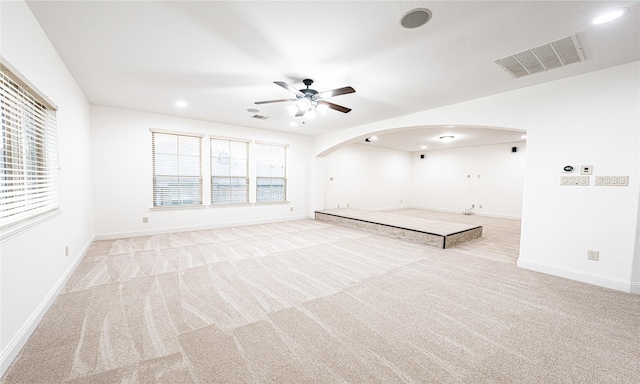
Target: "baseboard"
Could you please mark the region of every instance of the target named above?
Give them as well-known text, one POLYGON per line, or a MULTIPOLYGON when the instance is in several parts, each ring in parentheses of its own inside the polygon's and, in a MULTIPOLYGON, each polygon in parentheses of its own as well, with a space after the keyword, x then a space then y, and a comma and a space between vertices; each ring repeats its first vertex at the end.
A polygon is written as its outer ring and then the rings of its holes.
POLYGON ((13 361, 27 342, 44 316, 60 293, 93 242, 95 238, 91 237, 76 255, 73 260, 36 309, 0 354, 0 377, 3 376, 13 361))
POLYGON ((264 224, 278 222, 299 220, 308 219, 313 219, 313 214, 305 215, 290 216, 278 218, 272 218, 257 220, 249 220, 229 222, 218 223, 194 226, 187 226, 173 227, 157 228, 140 231, 117 232, 107 233, 102 233, 95 235, 95 240, 108 240, 144 236, 148 236, 179 232, 194 231, 238 226, 264 224))
MULTIPOLYGON (((485 217, 492 217, 497 218, 510 219, 521 220, 521 216, 513 215, 496 214, 488 212, 480 212, 474 208, 473 215, 485 217)), ((415 206, 411 206, 407 207, 403 207, 403 209, 417 209, 433 211, 440 212, 460 214, 464 211, 464 209, 460 210, 454 210, 438 208, 431 207, 415 206)))
POLYGON ((594 274, 572 269, 562 268, 553 265, 524 260, 519 258, 516 265, 521 268, 551 275, 565 278, 590 284, 629 293, 640 293, 640 284, 635 282, 594 274))

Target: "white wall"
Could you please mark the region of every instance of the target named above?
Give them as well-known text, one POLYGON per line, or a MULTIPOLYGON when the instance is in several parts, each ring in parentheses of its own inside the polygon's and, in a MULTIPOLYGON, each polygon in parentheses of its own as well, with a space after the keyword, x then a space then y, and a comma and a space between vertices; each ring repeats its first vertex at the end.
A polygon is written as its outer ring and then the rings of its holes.
POLYGON ((339 149, 327 156, 324 161, 325 166, 324 195, 325 199, 324 208, 326 209, 339 207, 344 208, 348 205, 353 208, 364 209, 391 209, 405 207, 409 205, 412 163, 411 154, 405 151, 393 150, 358 144, 354 144, 339 149))
MULTIPOLYGON (((314 138, 314 154, 322 155, 344 142, 378 132, 422 125, 469 125, 501 127, 528 131, 526 170, 522 215, 522 230, 519 266, 625 291, 640 287, 637 274, 631 274, 639 265, 638 236, 638 208, 640 192, 640 62, 635 62, 616 67, 492 96, 336 132, 314 138), (594 175, 629 175, 629 187, 596 187, 592 185, 588 187, 564 187, 559 185, 561 168, 566 164, 594 165, 594 175), (600 251, 600 262, 587 261, 586 254, 588 249, 600 251)), ((324 175, 318 172, 315 183, 323 183, 324 175)))
POLYGON ((310 205, 307 200, 308 176, 314 174, 315 164, 311 162, 309 137, 247 128, 102 106, 91 106, 91 118, 93 153, 93 177, 95 229, 97 238, 109 238, 223 226, 246 224, 310 217, 310 205), (208 135, 263 141, 290 145, 287 151, 288 196, 289 204, 265 204, 188 209, 150 209, 152 205, 152 153, 150 128, 207 135, 203 140, 203 174, 208 174, 209 164, 208 135), (143 223, 142 217, 149 217, 149 223, 143 223))
POLYGON ((473 211, 478 214, 511 218, 521 218, 522 203, 524 184, 526 152, 526 142, 513 143, 446 150, 429 151, 423 152, 424 158, 420 158, 420 152, 413 155, 413 169, 411 193, 411 205, 417 208, 456 212, 461 212, 475 204, 473 211), (511 147, 518 147, 517 152, 512 152, 511 147))
POLYGON ((45 35, 25 3, 21 1, 11 2, 3 1, 1 5, 1 55, 36 87, 58 105, 57 120, 61 168, 60 181, 62 212, 50 219, 1 243, 0 268, 0 346, 1 374, 3 373, 29 337, 61 288, 69 274, 92 240, 93 226, 91 191, 90 123, 88 102, 45 35), (70 255, 65 257, 65 246, 69 246, 70 255))

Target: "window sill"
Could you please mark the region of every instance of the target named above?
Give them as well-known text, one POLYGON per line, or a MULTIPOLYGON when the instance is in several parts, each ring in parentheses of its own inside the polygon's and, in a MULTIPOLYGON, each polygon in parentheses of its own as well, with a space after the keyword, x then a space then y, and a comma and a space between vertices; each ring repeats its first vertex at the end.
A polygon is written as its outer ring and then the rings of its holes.
POLYGON ((194 205, 182 205, 162 206, 150 207, 149 210, 152 211, 161 211, 182 210, 203 209, 207 209, 207 206, 201 204, 198 204, 194 205))
POLYGON ((250 202, 246 202, 244 203, 226 203, 214 204, 208 205, 208 207, 213 209, 218 208, 237 207, 243 207, 252 206, 255 204, 250 202))
POLYGON ((284 200, 282 201, 276 201, 260 202, 256 202, 255 205, 286 205, 290 204, 290 201, 288 200, 284 200))
POLYGON ((44 213, 36 217, 31 219, 27 219, 24 221, 5 228, 0 230, 0 243, 7 241, 24 233, 62 214, 62 209, 55 209, 55 210, 44 213))

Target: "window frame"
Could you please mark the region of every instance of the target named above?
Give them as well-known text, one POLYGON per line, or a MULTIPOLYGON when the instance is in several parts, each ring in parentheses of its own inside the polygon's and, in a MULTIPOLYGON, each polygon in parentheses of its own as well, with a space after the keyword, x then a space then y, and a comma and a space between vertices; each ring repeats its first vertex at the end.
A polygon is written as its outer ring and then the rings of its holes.
POLYGON ((171 209, 186 208, 203 207, 203 199, 204 195, 203 186, 203 176, 202 161, 203 145, 202 140, 205 135, 192 133, 161 130, 152 128, 150 131, 152 135, 151 141, 152 145, 152 209, 171 209), (156 143, 156 135, 176 136, 177 140, 176 147, 176 153, 158 153, 164 156, 175 156, 176 160, 175 165, 176 173, 157 174, 157 169, 160 164, 157 160, 156 143), (185 154, 180 154, 180 137, 187 139, 192 138, 198 139, 198 143, 197 156, 185 154), (180 167, 180 161, 190 157, 197 157, 197 174, 187 175, 181 174, 180 167), (185 190, 181 187, 192 187, 194 183, 183 182, 183 180, 197 180, 196 198, 194 202, 188 202, 187 196, 185 190), (173 186, 161 189, 158 185, 158 177, 167 179, 178 178, 178 183, 173 186), (157 204, 163 197, 169 201, 178 203, 172 204, 157 204), (165 197, 166 193, 170 195, 177 193, 180 198, 176 199, 171 196, 165 197))
POLYGON ((0 158, 0 212, 0 239, 4 240, 37 224, 60 212, 59 158, 58 149, 57 116, 57 106, 32 84, 0 55, 0 89, 0 115, 2 120, 0 158))
POLYGON ((288 194, 287 163, 287 153, 289 145, 278 143, 256 141, 255 155, 256 161, 256 175, 255 179, 256 187, 256 203, 258 204, 287 202, 288 194), (261 196, 265 195, 260 193, 261 181, 265 181, 269 179, 269 183, 263 184, 269 186, 271 190, 269 198, 261 201, 261 196), (258 146, 269 146, 269 161, 267 162, 262 161, 259 154, 258 146), (274 186, 282 186, 282 199, 274 199, 274 186), (273 147, 282 148, 283 154, 282 159, 274 159, 273 147), (274 176, 274 167, 276 167, 280 164, 282 164, 282 176, 274 176), (268 163, 269 175, 261 175, 261 170, 264 170, 264 164, 261 168, 261 161, 266 165, 268 163), (274 184, 274 180, 282 181, 282 183, 274 184))
MULTIPOLYGON (((249 140, 240 139, 215 136, 210 136, 209 145, 210 171, 210 178, 209 182, 210 186, 210 202, 211 206, 225 206, 237 204, 247 204, 250 200, 250 196, 251 182, 249 169, 250 159, 250 153, 249 140), (228 158, 228 175, 214 175, 216 167, 214 165, 214 159, 221 159, 220 156, 214 157, 214 141, 221 142, 226 142, 229 155, 228 158), (215 188, 215 180, 229 179, 228 199, 225 201, 219 201, 215 196, 215 192, 221 192, 220 189, 215 188), (233 200, 233 180, 237 181, 244 180, 244 187, 245 197, 243 201, 233 200), (231 157, 232 143, 239 143, 244 144, 244 157, 231 157), (244 175, 238 174, 236 175, 232 174, 232 164, 233 160, 244 160, 244 175)), ((238 187, 234 190, 240 190, 238 187)))

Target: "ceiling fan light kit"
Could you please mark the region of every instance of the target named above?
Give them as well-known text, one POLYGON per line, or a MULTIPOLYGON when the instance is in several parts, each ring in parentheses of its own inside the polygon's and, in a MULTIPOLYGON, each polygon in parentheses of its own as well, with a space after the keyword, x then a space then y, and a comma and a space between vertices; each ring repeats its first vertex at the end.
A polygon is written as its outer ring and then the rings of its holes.
POLYGON ((322 92, 308 88, 313 84, 313 80, 304 78, 303 82, 307 88, 298 90, 293 86, 281 81, 274 81, 275 84, 295 94, 296 99, 282 99, 262 101, 255 102, 255 104, 261 104, 285 102, 295 102, 295 105, 292 105, 287 108, 295 117, 305 117, 311 119, 316 116, 316 111, 321 114, 325 113, 327 109, 332 109, 340 112, 347 113, 352 109, 326 101, 325 98, 333 97, 351 93, 355 93, 355 90, 349 86, 322 92))

